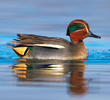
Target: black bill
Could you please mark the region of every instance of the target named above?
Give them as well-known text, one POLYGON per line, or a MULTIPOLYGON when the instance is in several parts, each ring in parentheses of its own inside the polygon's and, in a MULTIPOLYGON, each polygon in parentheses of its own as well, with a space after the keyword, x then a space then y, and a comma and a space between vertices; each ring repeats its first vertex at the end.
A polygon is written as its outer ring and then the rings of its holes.
POLYGON ((94 34, 90 31, 89 35, 87 36, 89 37, 100 38, 102 37, 99 36, 94 34))

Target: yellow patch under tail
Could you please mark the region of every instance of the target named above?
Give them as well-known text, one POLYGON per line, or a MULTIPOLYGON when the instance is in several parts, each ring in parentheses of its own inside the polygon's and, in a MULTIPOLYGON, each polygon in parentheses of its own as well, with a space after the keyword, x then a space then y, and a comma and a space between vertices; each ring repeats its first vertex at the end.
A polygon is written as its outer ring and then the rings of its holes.
POLYGON ((13 50, 20 55, 24 55, 26 50, 27 50, 28 47, 13 47, 13 50))

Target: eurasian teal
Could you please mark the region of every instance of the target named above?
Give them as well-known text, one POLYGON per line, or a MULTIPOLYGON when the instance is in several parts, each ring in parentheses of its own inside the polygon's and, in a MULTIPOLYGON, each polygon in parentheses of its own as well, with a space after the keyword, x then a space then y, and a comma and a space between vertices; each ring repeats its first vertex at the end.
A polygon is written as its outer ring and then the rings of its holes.
POLYGON ((79 19, 75 19, 77 20, 74 20, 68 25, 67 30, 67 36, 69 36, 71 40, 71 42, 68 41, 62 38, 50 37, 36 35, 28 34, 18 34, 18 39, 15 39, 14 43, 17 43, 12 46, 11 46, 16 53, 22 58, 31 59, 53 59, 68 60, 85 59, 88 57, 88 50, 83 41, 84 38, 89 37, 101 38, 101 37, 96 35, 91 32, 89 27, 88 23, 83 20, 79 19))

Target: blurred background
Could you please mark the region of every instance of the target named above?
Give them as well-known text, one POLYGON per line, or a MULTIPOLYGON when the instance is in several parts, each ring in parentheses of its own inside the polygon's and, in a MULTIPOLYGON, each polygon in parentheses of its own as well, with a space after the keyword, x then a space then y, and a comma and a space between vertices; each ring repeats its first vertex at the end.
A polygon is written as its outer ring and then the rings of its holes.
POLYGON ((109 98, 110 91, 110 77, 109 79, 110 73, 110 44, 110 12, 110 0, 0 0, 0 98, 3 100, 11 100, 26 99, 37 100, 35 99, 44 100, 57 100, 59 96, 62 100, 71 100, 75 99, 88 100, 98 99, 103 100, 109 98), (44 62, 39 62, 35 64, 28 62, 21 62, 14 60, 19 57, 13 52, 11 48, 7 47, 7 44, 15 38, 17 33, 30 34, 35 34, 47 36, 51 36, 64 38, 70 40, 66 35, 67 26, 73 19, 82 19, 88 22, 89 25, 92 32, 102 37, 101 39, 97 39, 89 38, 85 39, 85 43, 89 50, 89 57, 86 61, 75 64, 72 62, 66 63, 68 62, 59 62, 57 61, 45 64, 44 62), (74 82, 79 83, 74 85, 74 82))
POLYGON ((100 35, 107 36, 109 35, 109 31, 110 21, 109 23, 110 15, 109 13, 110 9, 110 1, 108 0, 91 0, 93 1, 87 0, 68 0, 70 1, 62 0, 45 0, 47 1, 41 0, 0 0, 0 34, 12 34, 21 33, 25 33, 44 34, 42 35, 49 34, 50 36, 50 33, 56 35, 56 34, 59 35, 64 34, 65 36, 67 26, 69 22, 75 19, 81 19, 86 20, 89 24, 92 30, 100 35))

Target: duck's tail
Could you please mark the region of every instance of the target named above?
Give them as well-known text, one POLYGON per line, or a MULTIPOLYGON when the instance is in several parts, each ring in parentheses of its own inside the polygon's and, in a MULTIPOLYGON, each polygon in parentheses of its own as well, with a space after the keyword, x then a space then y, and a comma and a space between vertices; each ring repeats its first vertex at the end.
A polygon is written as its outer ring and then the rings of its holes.
POLYGON ((12 41, 7 45, 12 48, 18 56, 23 57, 29 57, 27 56, 31 57, 32 53, 32 48, 33 44, 32 43, 36 41, 34 40, 38 40, 34 38, 37 37, 35 35, 21 34, 17 34, 18 38, 16 39, 12 39, 15 41, 12 41))

